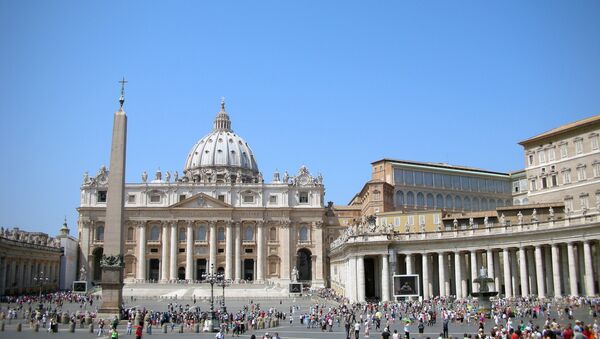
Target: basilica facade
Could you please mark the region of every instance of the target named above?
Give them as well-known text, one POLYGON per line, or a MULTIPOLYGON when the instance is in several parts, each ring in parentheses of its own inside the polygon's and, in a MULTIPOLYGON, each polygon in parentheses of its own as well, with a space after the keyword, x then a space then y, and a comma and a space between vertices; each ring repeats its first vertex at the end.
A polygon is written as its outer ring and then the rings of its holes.
MULTIPOLYGON (((274 283, 284 284, 290 281, 290 273, 295 266, 299 273, 298 280, 315 287, 324 286, 326 276, 324 239, 326 234, 323 178, 303 166, 295 173, 274 173, 271 182, 267 183, 259 169, 256 159, 248 143, 232 130, 230 119, 223 101, 214 121, 212 131, 200 139, 191 149, 185 160, 185 165, 181 173, 156 171, 149 179, 147 172, 142 173, 140 182, 124 184, 124 224, 121 229, 123 242, 125 267, 124 276, 125 282, 154 282, 163 283, 200 281, 212 266, 215 273, 223 273, 225 278, 237 282, 274 283)), ((81 185, 78 227, 81 252, 80 260, 86 271, 88 281, 101 282, 100 260, 103 252, 107 194, 108 170, 102 166, 95 176, 85 174, 81 185)))

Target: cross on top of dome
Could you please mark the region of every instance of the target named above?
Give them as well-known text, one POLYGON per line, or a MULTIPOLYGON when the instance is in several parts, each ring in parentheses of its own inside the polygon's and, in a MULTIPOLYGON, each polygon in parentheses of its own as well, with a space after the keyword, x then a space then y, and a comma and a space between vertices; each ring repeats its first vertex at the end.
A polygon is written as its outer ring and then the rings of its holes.
POLYGON ((218 112, 214 122, 214 126, 213 130, 218 131, 225 131, 232 132, 231 127, 231 122, 229 117, 226 111, 225 110, 225 101, 224 96, 221 100, 221 110, 218 112))

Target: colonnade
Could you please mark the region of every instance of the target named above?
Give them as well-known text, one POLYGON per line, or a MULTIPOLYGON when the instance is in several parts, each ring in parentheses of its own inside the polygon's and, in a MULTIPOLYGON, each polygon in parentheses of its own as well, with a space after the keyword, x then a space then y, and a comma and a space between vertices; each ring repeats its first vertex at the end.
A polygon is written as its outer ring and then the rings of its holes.
POLYGON ((395 274, 418 274, 420 278, 420 294, 425 300, 437 296, 455 296, 459 298, 466 298, 479 289, 478 284, 472 282, 477 278, 482 267, 486 269, 488 277, 492 278, 494 288, 502 297, 519 297, 533 295, 544 297, 579 296, 583 295, 591 296, 597 293, 600 282, 600 243, 596 240, 581 240, 567 242, 534 244, 476 249, 444 250, 411 252, 399 250, 395 254, 361 255, 350 257, 348 263, 345 292, 351 299, 361 301, 374 297, 384 300, 393 300, 393 288, 391 276, 395 274), (374 288, 367 285, 369 279, 381 285, 374 288), (373 269, 364 268, 367 257, 373 269), (366 271, 375 272, 375 277, 364 276, 366 271), (366 291, 370 291, 376 295, 367 295, 366 291), (381 272, 381 279, 377 276, 381 272))
POLYGON ((60 273, 60 264, 58 255, 54 260, 46 259, 28 258, 24 252, 22 256, 6 256, 0 257, 0 295, 34 290, 40 287, 45 288, 55 288, 58 286, 60 273), (35 277, 39 280, 34 280, 35 277))

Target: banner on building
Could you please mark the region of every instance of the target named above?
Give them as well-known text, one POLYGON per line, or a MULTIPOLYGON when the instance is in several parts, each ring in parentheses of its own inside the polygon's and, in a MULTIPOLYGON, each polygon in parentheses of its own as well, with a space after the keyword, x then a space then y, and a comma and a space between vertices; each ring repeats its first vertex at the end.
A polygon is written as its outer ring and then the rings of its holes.
POLYGON ((419 286, 419 276, 415 274, 410 274, 406 275, 393 275, 393 291, 394 297, 417 297, 420 295, 419 286))

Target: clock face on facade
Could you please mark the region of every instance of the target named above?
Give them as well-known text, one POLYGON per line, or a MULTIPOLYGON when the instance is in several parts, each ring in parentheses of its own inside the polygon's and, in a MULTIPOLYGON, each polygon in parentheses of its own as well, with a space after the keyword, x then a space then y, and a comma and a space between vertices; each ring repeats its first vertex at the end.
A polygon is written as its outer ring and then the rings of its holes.
POLYGON ((309 178, 307 176, 303 175, 299 178, 299 183, 302 185, 307 185, 309 181, 309 178))

